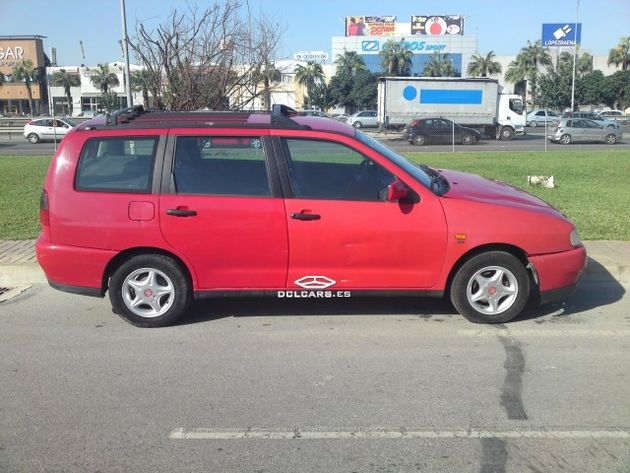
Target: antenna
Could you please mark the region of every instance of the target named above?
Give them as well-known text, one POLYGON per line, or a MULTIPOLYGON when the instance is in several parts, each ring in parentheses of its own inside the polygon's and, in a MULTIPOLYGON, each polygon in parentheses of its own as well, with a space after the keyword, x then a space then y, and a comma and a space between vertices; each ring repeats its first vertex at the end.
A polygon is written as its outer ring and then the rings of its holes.
POLYGON ((81 50, 82 57, 85 62, 85 54, 82 40, 79 41, 79 42, 81 50))

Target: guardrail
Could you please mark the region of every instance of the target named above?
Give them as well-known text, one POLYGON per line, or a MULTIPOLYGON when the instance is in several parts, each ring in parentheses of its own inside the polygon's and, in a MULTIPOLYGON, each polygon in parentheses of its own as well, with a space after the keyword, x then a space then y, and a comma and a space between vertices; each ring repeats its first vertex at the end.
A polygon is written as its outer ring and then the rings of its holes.
POLYGON ((0 127, 0 139, 3 140, 8 138, 9 141, 18 140, 24 140, 23 134, 24 126, 18 127, 10 127, 0 127))

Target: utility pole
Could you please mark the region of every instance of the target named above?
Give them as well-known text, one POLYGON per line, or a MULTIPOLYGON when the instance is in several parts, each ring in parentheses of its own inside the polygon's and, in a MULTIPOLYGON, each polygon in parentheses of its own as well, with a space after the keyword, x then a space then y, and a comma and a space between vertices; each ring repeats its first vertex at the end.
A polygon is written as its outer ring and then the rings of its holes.
POLYGON ((124 69, 127 98, 127 106, 129 107, 133 106, 130 75, 130 67, 128 45, 128 40, 126 18, 125 0, 120 0, 122 22, 123 40, 123 51, 125 62, 125 71, 124 69))

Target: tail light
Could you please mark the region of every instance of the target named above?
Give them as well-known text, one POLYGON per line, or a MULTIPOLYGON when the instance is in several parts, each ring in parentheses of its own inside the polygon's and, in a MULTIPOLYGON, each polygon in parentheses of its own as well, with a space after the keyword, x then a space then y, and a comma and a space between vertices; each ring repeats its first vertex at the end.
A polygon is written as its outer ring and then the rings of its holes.
POLYGON ((47 227, 50 225, 49 212, 49 206, 48 195, 45 189, 43 189, 40 198, 40 223, 42 227, 47 227))

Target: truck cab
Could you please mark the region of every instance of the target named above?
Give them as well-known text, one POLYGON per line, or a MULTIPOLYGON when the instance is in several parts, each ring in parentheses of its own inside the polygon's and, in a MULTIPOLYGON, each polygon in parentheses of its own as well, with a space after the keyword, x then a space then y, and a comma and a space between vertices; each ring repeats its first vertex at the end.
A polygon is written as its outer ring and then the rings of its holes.
POLYGON ((497 124, 496 131, 497 139, 508 140, 512 139, 516 135, 522 135, 525 133, 526 117, 524 106, 521 96, 513 94, 506 94, 500 93, 497 108, 497 124))

